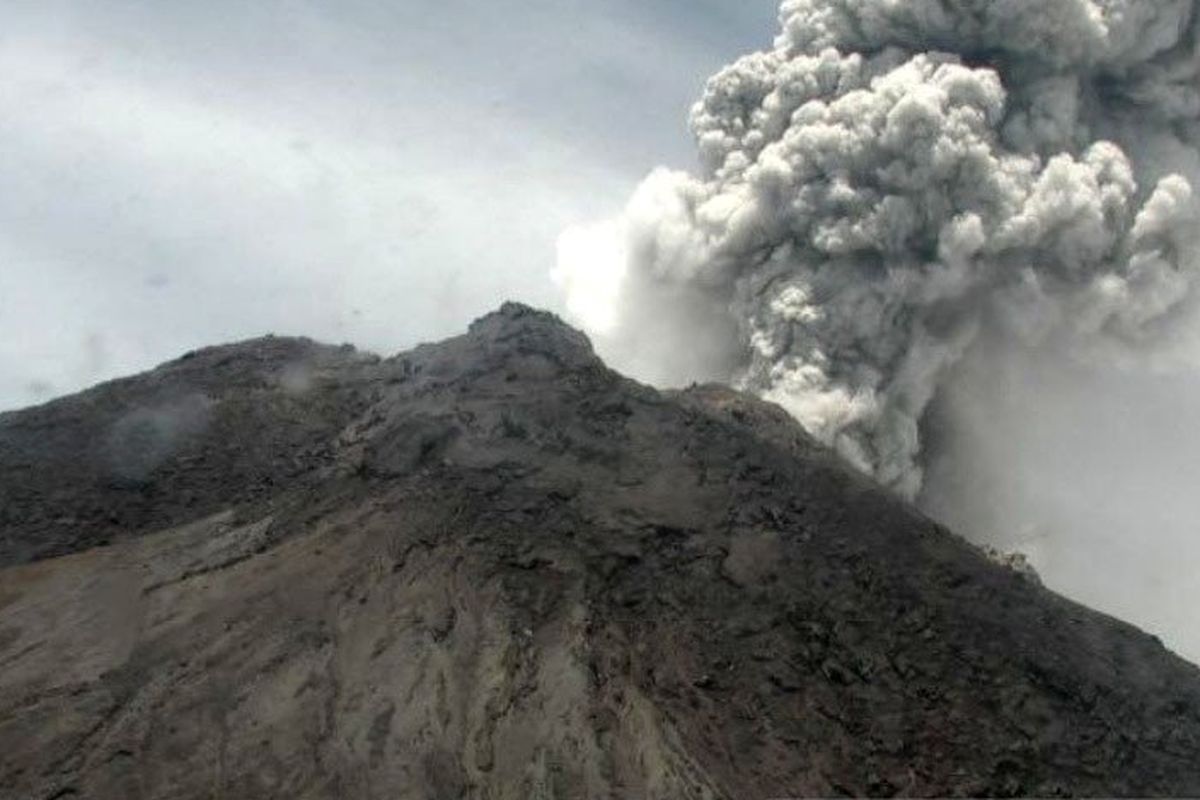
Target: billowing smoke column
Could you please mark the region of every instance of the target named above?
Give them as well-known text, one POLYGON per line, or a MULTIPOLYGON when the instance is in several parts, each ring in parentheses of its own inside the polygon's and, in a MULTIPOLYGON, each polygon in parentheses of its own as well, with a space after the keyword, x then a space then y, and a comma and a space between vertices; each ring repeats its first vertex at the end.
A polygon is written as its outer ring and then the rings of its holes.
POLYGON ((866 471, 911 497, 922 485, 920 428, 924 412, 955 365, 983 339, 1058 349, 1086 359, 1101 351, 1150 352, 1191 308, 1200 252, 1195 184, 1200 181, 1200 59, 1197 54, 1198 4, 1195 0, 784 0, 775 49, 746 56, 711 78, 690 119, 703 162, 701 175, 659 169, 642 182, 621 219, 563 234, 555 276, 567 294, 568 307, 620 364, 651 379, 671 379, 670 363, 700 363, 787 407, 804 425, 866 471))

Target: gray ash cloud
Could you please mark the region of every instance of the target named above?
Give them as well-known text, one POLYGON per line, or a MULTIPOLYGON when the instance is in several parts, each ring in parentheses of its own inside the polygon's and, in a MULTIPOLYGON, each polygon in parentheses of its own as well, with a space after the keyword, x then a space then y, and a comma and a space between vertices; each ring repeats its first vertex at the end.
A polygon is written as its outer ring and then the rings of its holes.
POLYGON ((1197 4, 1191 0, 1108 0, 905 2, 890 0, 785 0, 780 11, 782 30, 771 49, 745 56, 712 77, 690 116, 702 166, 697 173, 660 169, 646 177, 619 218, 563 234, 555 273, 571 309, 613 361, 656 381, 722 376, 783 405, 809 429, 867 472, 911 498, 923 481, 922 422, 932 401, 965 358, 981 346, 1045 349, 1082 362, 1115 365, 1171 354, 1192 314, 1199 251, 1195 186, 1200 177, 1200 61, 1197 56, 1197 4))

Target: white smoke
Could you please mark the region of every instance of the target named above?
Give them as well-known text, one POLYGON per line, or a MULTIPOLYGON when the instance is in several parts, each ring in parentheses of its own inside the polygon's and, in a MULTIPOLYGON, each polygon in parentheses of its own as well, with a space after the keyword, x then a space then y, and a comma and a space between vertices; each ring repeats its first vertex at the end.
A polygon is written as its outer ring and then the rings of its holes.
POLYGON ((865 471, 908 497, 918 497, 930 455, 921 448, 931 404, 981 352, 1048 352, 1107 374, 1176 362, 1189 343, 1200 257, 1200 210, 1193 190, 1200 182, 1200 57, 1197 52, 1200 0, 784 0, 780 13, 782 31, 772 49, 743 57, 711 78, 690 119, 702 162, 699 175, 659 168, 644 180, 620 218, 563 234, 555 273, 569 307, 613 362, 651 381, 726 378, 787 407, 807 428, 865 471))

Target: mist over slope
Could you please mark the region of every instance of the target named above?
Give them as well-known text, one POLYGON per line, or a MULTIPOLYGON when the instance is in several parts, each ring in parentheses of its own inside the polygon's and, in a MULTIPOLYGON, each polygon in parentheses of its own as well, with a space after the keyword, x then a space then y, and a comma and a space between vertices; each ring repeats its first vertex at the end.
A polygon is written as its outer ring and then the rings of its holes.
POLYGON ((661 393, 608 370, 583 336, 547 314, 509 304, 453 339, 383 359, 299 340, 264 339, 199 351, 154 371, 0 418, 0 795, 7 797, 531 797, 744 798, 835 794, 1130 795, 1200 794, 1200 671, 1133 627, 1086 609, 999 565, 859 474, 811 438, 779 407, 717 385, 661 393))
MULTIPOLYGON (((784 0, 774 48, 745 56, 712 77, 690 117, 702 168, 696 174, 659 168, 643 181, 620 218, 563 233, 555 273, 571 310, 617 366, 661 384, 714 376, 782 404, 811 432, 886 485, 957 522, 977 538, 1035 547, 1011 531, 1037 529, 1040 537, 1086 540, 1067 514, 1031 516, 1022 491, 990 490, 980 481, 970 492, 924 475, 937 462, 939 475, 982 470, 981 461, 1014 471, 1046 472, 1035 442, 1004 464, 1004 440, 1024 433, 1045 407, 1133 397, 1130 384, 1149 384, 1166 374, 1199 374, 1200 344, 1195 313, 1200 221, 1195 188, 1200 180, 1200 6, 1193 0, 984 1, 784 0), (1006 368, 1021 379, 1022 406, 1007 403, 1005 384, 983 398, 974 379, 1006 368), (961 431, 967 419, 987 419, 987 431, 961 431), (965 396, 976 398, 974 415, 955 405, 965 396)), ((1142 547, 1128 575, 1101 577, 1131 582, 1137 599, 1122 606, 1200 652, 1196 634, 1158 616, 1149 589, 1157 569, 1181 559, 1200 560, 1195 532, 1200 506, 1175 504, 1164 536, 1123 524, 1113 538, 1140 537, 1142 547)), ((1113 457, 1101 430, 1083 443, 1056 428, 1051 438, 1073 441, 1081 464, 1113 457)), ((1155 453, 1124 454, 1127 475, 1153 469, 1155 453)), ((1134 407, 1126 420, 1152 442, 1157 424, 1134 407)), ((1200 583, 1193 579, 1177 591, 1200 603, 1200 583)), ((1059 472, 1050 483, 1068 495, 1072 476, 1059 472)), ((1080 512, 1112 495, 1098 492, 1081 498, 1080 512)), ((1065 581, 1095 600, 1097 586, 1065 581)), ((1191 493, 1178 475, 1174 494, 1191 493)))

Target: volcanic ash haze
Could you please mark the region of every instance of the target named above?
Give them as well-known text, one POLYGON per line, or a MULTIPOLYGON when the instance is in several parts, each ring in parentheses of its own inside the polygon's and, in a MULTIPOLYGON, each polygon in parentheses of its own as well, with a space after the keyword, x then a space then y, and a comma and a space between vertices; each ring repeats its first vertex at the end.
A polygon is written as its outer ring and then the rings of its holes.
MULTIPOLYGON (((643 181, 619 218, 563 233, 555 272, 570 311, 614 364, 660 384, 721 377, 779 403, 858 467, 980 537, 1021 546, 1019 530, 1086 543, 1089 534, 1048 527, 1018 488, 998 499, 988 486, 939 481, 936 475, 960 475, 985 460, 999 472, 1047 472, 1029 448, 996 448, 995 441, 1021 441, 1043 408, 1104 403, 1161 374, 1192 374, 1200 356, 1195 320, 1200 170, 1200 75, 1196 0, 784 0, 780 10, 782 30, 772 49, 744 56, 712 77, 690 117, 702 167, 697 174, 658 168, 643 181), (1021 379, 1022 404, 991 398, 966 384, 1003 366, 1021 379), (982 418, 989 429, 964 436, 955 427, 982 418), (970 396, 971 414, 954 406, 970 396)), ((1155 565, 1200 557, 1192 530, 1200 512, 1190 500, 1177 509, 1153 509, 1173 522, 1165 533, 1126 512, 1142 548, 1128 564, 1130 583, 1154 583, 1155 565)), ((1090 438, 1071 433, 1074 464, 1113 456, 1098 430, 1090 438)), ((1134 588, 1116 609, 1155 626, 1152 595, 1134 588)), ((1061 587, 1102 605, 1107 574, 1061 587)), ((1122 474, 1132 481, 1157 454, 1122 452, 1122 474)), ((1081 508, 1120 494, 1121 486, 1100 485, 1093 494, 1076 492, 1081 508)), ((1072 475, 1051 472, 1042 492, 1071 484, 1072 475)), ((1195 632, 1173 630, 1176 640, 1200 654, 1195 632)), ((1058 430, 1041 427, 1038 451, 1052 449, 1058 430)), ((1199 391, 1174 408, 1185 420, 1200 401, 1199 391)), ((1159 426, 1132 407, 1122 424, 1159 426)), ((1170 497, 1194 493, 1185 471, 1170 497)))

